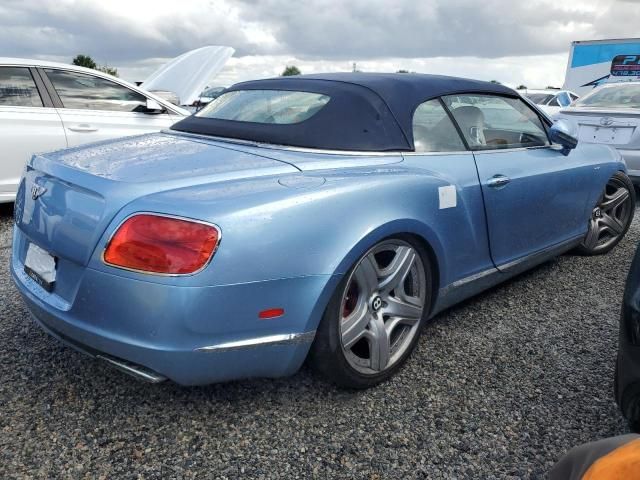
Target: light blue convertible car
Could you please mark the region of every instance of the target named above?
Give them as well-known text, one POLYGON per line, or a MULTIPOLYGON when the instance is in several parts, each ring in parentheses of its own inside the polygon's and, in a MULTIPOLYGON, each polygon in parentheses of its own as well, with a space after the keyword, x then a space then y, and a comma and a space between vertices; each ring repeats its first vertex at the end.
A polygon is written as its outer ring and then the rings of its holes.
POLYGON ((201 111, 165 132, 113 141, 33 157, 26 168, 16 201, 11 274, 35 320, 55 338, 143 379, 193 385, 256 376, 276 377, 293 373, 306 361, 331 380, 346 387, 364 388, 385 380, 398 370, 415 346, 422 328, 439 311, 571 248, 585 254, 603 254, 615 246, 627 231, 634 212, 635 194, 619 154, 607 146, 578 144, 565 124, 554 124, 514 91, 501 85, 456 78, 413 74, 327 74, 254 81, 234 85, 201 111))

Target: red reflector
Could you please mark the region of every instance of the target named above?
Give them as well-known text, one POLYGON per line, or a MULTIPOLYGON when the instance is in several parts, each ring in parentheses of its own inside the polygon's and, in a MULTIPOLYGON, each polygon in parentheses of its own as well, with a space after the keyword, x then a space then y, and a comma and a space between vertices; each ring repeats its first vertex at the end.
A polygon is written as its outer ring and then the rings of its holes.
POLYGON ((259 318, 262 319, 267 319, 279 317, 283 315, 284 315, 284 309, 280 308, 274 308, 265 310, 259 312, 259 318))
POLYGON ((104 253, 104 260, 107 264, 147 272, 167 274, 188 274, 196 272, 205 266, 212 256, 218 244, 220 235, 216 227, 192 221, 150 214, 140 214, 131 217, 122 224, 110 241, 104 253))

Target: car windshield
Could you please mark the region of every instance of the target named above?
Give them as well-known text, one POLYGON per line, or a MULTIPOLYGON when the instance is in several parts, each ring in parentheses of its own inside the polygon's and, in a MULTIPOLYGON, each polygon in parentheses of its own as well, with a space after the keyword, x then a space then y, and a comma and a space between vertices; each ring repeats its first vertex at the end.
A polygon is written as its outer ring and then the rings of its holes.
POLYGON ((576 106, 581 107, 595 107, 618 108, 640 108, 640 84, 621 84, 617 85, 604 86, 583 97, 576 102, 576 106))
POLYGON ((530 94, 526 94, 527 98, 528 98, 533 102, 538 105, 546 105, 554 96, 554 94, 540 93, 528 93, 530 94))
POLYGON ((299 123, 312 117, 331 100, 329 96, 316 93, 295 91, 273 90, 238 90, 223 94, 213 101, 206 107, 195 115, 199 117, 269 124, 292 124, 299 123))

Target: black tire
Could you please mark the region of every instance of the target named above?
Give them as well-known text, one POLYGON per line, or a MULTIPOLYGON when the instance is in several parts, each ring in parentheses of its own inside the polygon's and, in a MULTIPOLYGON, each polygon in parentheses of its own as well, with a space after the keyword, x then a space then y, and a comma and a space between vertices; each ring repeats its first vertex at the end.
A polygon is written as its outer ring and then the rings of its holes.
POLYGON ((605 254, 612 250, 622 239, 627 232, 633 219, 636 201, 636 191, 633 184, 626 174, 617 171, 607 183, 605 190, 600 197, 589 221, 589 229, 582 243, 575 249, 576 253, 588 256, 605 254), (608 203, 608 194, 613 189, 619 191, 626 190, 628 196, 623 203, 613 209, 612 215, 605 207, 608 203), (618 233, 603 225, 606 215, 610 219, 613 215, 622 228, 618 233))
POLYGON ((327 380, 341 387, 355 389, 366 389, 384 382, 394 375, 404 364, 414 349, 419 339, 421 331, 429 315, 432 298, 432 269, 426 249, 411 237, 397 236, 388 238, 380 242, 366 253, 353 265, 337 287, 326 309, 317 331, 309 356, 309 363, 312 368, 327 380), (378 373, 367 374, 357 371, 348 361, 342 346, 340 322, 342 318, 341 314, 343 306, 342 300, 353 273, 360 263, 376 246, 389 241, 400 241, 405 242, 415 249, 424 268, 425 278, 426 296, 421 317, 417 324, 416 332, 403 353, 392 365, 378 373))

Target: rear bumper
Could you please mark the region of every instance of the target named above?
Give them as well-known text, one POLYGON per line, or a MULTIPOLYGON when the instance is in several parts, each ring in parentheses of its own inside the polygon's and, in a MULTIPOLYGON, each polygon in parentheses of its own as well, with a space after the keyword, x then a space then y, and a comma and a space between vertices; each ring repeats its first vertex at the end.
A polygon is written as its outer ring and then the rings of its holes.
POLYGON ((102 352, 97 351, 86 345, 81 344, 61 333, 54 330, 48 325, 42 322, 36 315, 32 313, 33 320, 47 333, 60 341, 66 345, 82 353, 98 359, 103 360, 122 371, 138 379, 152 383, 159 383, 166 380, 166 377, 143 366, 134 364, 125 360, 116 358, 102 352))
POLYGON ((167 378, 183 385, 197 385, 251 377, 276 377, 289 375, 298 370, 306 357, 328 294, 333 290, 334 276, 314 276, 214 287, 181 287, 143 282, 86 269, 74 304, 68 304, 45 291, 23 272, 21 263, 14 254, 11 266, 12 277, 33 316, 47 332, 76 349, 106 361, 134 376, 150 381, 160 381, 167 378), (260 310, 277 306, 285 308, 285 316, 276 319, 259 320, 257 314, 260 310))
POLYGON ((618 152, 622 155, 624 159, 628 169, 627 173, 631 180, 636 184, 640 184, 640 150, 630 150, 618 149, 618 152))

